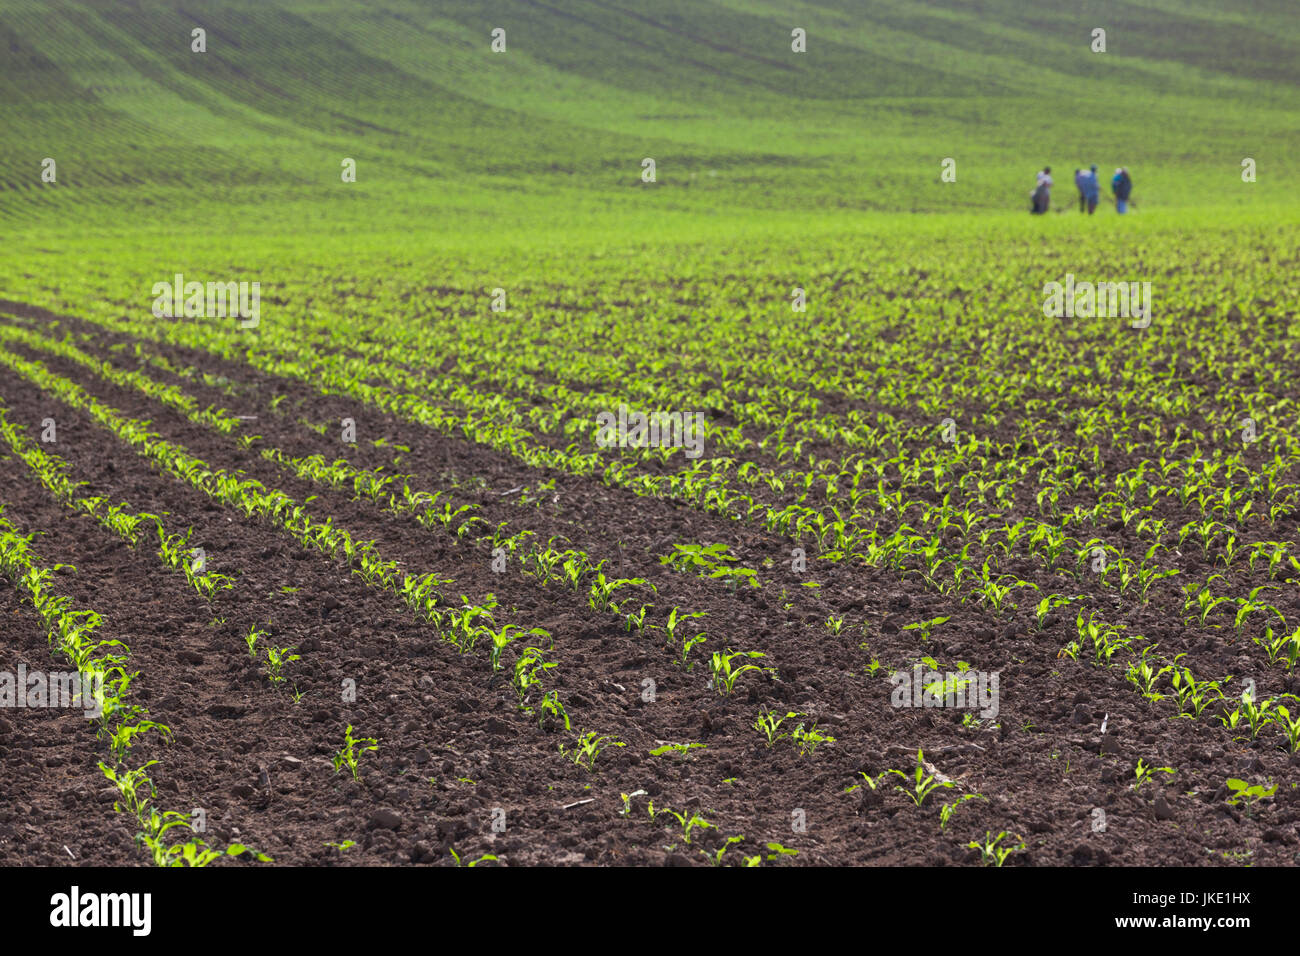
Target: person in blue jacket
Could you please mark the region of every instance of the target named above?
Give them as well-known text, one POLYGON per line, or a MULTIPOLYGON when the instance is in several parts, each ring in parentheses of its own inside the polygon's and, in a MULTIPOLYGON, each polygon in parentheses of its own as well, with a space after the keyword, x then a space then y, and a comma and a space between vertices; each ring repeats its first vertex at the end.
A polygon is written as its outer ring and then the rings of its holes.
POLYGON ((1087 211, 1089 215, 1093 214, 1100 198, 1100 186, 1096 164, 1092 164, 1089 172, 1081 175, 1079 186, 1086 201, 1087 211))
POLYGON ((1115 200, 1117 212, 1121 214, 1126 212, 1132 189, 1132 181, 1126 167, 1121 167, 1116 170, 1111 182, 1111 187, 1115 200))

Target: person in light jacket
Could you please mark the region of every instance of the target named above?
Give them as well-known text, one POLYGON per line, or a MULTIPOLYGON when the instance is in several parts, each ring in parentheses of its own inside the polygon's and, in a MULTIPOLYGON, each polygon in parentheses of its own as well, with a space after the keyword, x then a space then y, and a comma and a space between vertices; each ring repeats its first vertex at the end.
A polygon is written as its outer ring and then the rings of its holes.
POLYGON ((1031 212, 1035 214, 1047 213, 1050 203, 1050 187, 1054 184, 1050 175, 1050 167, 1045 167, 1037 175, 1037 186, 1031 195, 1032 203, 1031 212))

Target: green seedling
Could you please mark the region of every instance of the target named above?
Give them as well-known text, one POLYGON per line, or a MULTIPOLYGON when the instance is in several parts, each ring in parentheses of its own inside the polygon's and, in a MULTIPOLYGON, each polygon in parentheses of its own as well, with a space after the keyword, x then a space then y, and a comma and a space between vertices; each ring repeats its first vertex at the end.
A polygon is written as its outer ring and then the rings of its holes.
POLYGON ((333 765, 337 774, 345 765, 349 769, 354 780, 360 781, 359 763, 362 756, 367 752, 373 752, 378 750, 378 741, 374 738, 353 738, 352 734, 353 728, 350 724, 346 727, 344 745, 333 759, 333 765))
POLYGON ((799 851, 797 849, 787 848, 781 844, 776 842, 770 842, 765 844, 767 852, 764 858, 769 861, 776 861, 786 857, 792 857, 798 855, 799 851))
POLYGON ((699 850, 713 866, 722 866, 723 857, 729 848, 738 843, 742 843, 745 839, 743 835, 729 837, 721 847, 711 853, 703 849, 699 850))
POLYGON ((858 775, 863 779, 864 783, 860 784, 852 784, 845 788, 844 793, 851 793, 861 788, 865 785, 872 791, 877 791, 880 781, 894 771, 886 771, 874 777, 864 771, 858 771, 858 775))
POLYGON ((1266 788, 1262 785, 1250 785, 1245 781, 1235 778, 1229 778, 1224 782, 1229 793, 1225 802, 1235 806, 1245 803, 1252 807, 1265 799, 1271 797, 1276 793, 1278 788, 1276 784, 1266 788))
POLYGON ((711 685, 720 695, 726 696, 732 693, 736 680, 747 671, 774 674, 774 668, 753 664, 745 664, 735 667, 732 662, 738 658, 752 660, 766 657, 765 653, 757 651, 741 652, 731 651, 729 647, 725 652, 714 652, 710 661, 710 668, 712 676, 711 685))
POLYGON ((691 743, 677 744, 669 743, 649 751, 649 755, 654 756, 659 756, 669 753, 675 753, 682 757, 686 757, 693 749, 705 749, 707 745, 700 743, 691 743))
POLYGON ((812 726, 806 729, 801 721, 792 732, 791 737, 797 748, 800 756, 807 756, 815 753, 816 749, 823 744, 834 743, 836 738, 819 733, 815 721, 812 726))
POLYGON ((1300 751, 1300 711, 1293 720, 1290 711, 1285 705, 1278 705, 1276 709, 1276 720, 1283 730, 1286 736, 1289 752, 1294 754, 1300 751))
POLYGON ((262 631, 255 625, 250 626, 249 632, 244 638, 249 654, 250 658, 256 659, 257 655, 256 646, 260 638, 267 636, 267 632, 262 631))
POLYGON ((968 848, 975 849, 980 852, 982 861, 985 866, 993 865, 1000 868, 1011 854, 1025 849, 1026 844, 1017 834, 1016 838, 1020 842, 1015 846, 1005 846, 999 845, 1003 838, 1007 836, 1006 832, 1000 832, 996 837, 992 836, 991 831, 986 831, 985 841, 974 840, 967 844, 968 848))
POLYGON ((672 810, 666 808, 659 813, 666 813, 676 819, 681 827, 683 840, 688 846, 691 842, 692 832, 696 829, 715 829, 714 825, 698 814, 693 813, 688 817, 686 813, 672 810))
POLYGON ((919 630, 921 639, 924 643, 927 641, 933 629, 939 625, 946 622, 950 619, 947 615, 928 620, 914 623, 903 626, 902 630, 919 630))
POLYGON ((566 732, 571 730, 570 720, 565 707, 559 698, 558 691, 549 691, 544 696, 537 708, 539 728, 544 728, 547 720, 553 720, 561 724, 566 732))
POLYGON ((1177 772, 1171 767, 1154 767, 1145 764, 1143 760, 1139 758, 1135 771, 1135 781, 1132 788, 1136 791, 1141 789, 1142 785, 1152 780, 1155 772, 1163 772, 1171 776, 1177 772))
POLYGON ((626 817, 631 813, 632 807, 632 800, 637 797, 646 795, 646 791, 642 789, 638 789, 630 794, 620 794, 623 805, 618 814, 626 817))
POLYGON ((607 735, 598 735, 595 731, 579 734, 573 747, 567 747, 562 743, 558 746, 561 754, 589 772, 594 772, 594 764, 599 755, 609 747, 625 747, 625 743, 618 741, 607 735))
POLYGON ((770 710, 761 710, 752 726, 763 735, 766 745, 770 749, 780 740, 791 736, 790 733, 780 733, 780 726, 788 719, 807 716, 798 712, 787 712, 783 717, 770 710))
POLYGON ((558 666, 556 662, 546 660, 541 649, 534 646, 525 648, 515 660, 512 684, 518 694, 520 708, 524 710, 530 691, 535 688, 540 688, 546 672, 558 666))
POLYGON ((494 862, 498 861, 498 857, 490 854, 486 854, 472 861, 463 861, 461 857, 453 847, 448 848, 456 867, 465 867, 470 868, 475 867, 485 862, 494 862))
POLYGON ((922 806, 928 796, 938 787, 951 788, 955 786, 954 782, 937 780, 933 774, 927 775, 924 764, 923 751, 918 749, 914 774, 910 777, 905 771, 894 769, 886 772, 902 777, 904 781, 911 781, 911 789, 896 785, 895 789, 907 796, 918 807, 922 806))
POLYGON ((966 801, 976 799, 985 799, 981 794, 966 794, 958 797, 953 803, 945 804, 940 808, 940 823, 941 829, 945 829, 955 811, 966 801))
POLYGON ((277 648, 268 646, 266 650, 267 657, 265 668, 266 675, 273 686, 277 686, 285 680, 282 671, 285 665, 301 659, 299 655, 291 653, 296 647, 277 648))

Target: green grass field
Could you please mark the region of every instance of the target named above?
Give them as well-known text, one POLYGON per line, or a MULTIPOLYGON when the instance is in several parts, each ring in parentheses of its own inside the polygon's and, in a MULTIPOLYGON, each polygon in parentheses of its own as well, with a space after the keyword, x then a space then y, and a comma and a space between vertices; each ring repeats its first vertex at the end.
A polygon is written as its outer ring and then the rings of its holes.
MULTIPOLYGON (((1131 250, 1162 235, 1183 261, 1190 241, 1295 221, 1300 133, 1292 121, 1300 29, 1282 1, 1229 12, 1222 3, 1040 4, 1027 16, 1013 3, 854 4, 660 3, 651 14, 630 3, 443 3, 307 4, 145 2, 128 7, 12 0, 1 5, 0 220, 7 232, 3 279, 12 293, 75 288, 106 268, 154 273, 275 263, 263 286, 299 280, 288 262, 364 277, 363 261, 401 277, 404 263, 455 262, 505 278, 552 254, 578 268, 564 249, 634 249, 633 261, 719 254, 741 239, 840 257, 880 253, 911 241, 1002 241, 1001 258, 1021 264, 1025 242, 1047 255, 1093 245, 1120 268, 1131 250), (1116 164, 1134 171, 1138 209, 1126 219, 1024 216, 1035 169, 1054 165, 1057 206, 1073 205, 1072 168, 1097 162, 1105 185, 1116 164), (190 51, 194 25, 207 29, 207 53, 190 51), (794 26, 807 30, 807 53, 790 52, 794 26), (1090 51, 1095 25, 1107 29, 1107 52, 1090 51), (641 182, 643 158, 656 159, 657 183, 641 182), (491 52, 491 30, 506 29, 506 53, 491 52), (344 158, 356 160, 357 182, 340 180, 344 158), (41 182, 44 158, 57 163, 57 182, 41 182), (956 160, 956 182, 940 181, 945 158, 956 160), (1241 162, 1255 160, 1257 181, 1243 183, 1241 162)), ((595 259, 606 279, 620 270, 595 259)))

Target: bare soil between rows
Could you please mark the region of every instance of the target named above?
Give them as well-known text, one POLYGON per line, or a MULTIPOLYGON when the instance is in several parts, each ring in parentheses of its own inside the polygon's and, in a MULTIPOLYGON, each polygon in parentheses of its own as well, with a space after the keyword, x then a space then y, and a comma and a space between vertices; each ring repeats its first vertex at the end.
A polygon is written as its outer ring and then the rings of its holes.
MULTIPOLYGON (((318 422, 353 416, 361 433, 411 447, 400 468, 432 491, 454 479, 487 520, 569 539, 624 574, 646 577, 659 588, 654 605, 707 611, 708 649, 762 649, 778 672, 775 680, 746 675, 729 698, 708 689, 704 665, 683 672, 655 636, 638 637, 570 591, 510 571, 494 575, 486 548, 289 477, 253 453, 138 394, 106 384, 78 366, 18 349, 216 466, 242 470, 311 504, 412 570, 435 570, 457 582, 447 592, 497 596, 504 620, 546 628, 554 637, 555 683, 575 724, 627 743, 604 751, 590 774, 558 753, 562 735, 521 714, 506 678, 492 675, 485 654, 461 655, 387 593, 366 587, 350 570, 162 475, 93 421, 4 370, 0 382, 9 417, 35 437, 46 416, 59 422, 57 452, 92 493, 163 515, 171 531, 190 528, 216 568, 238 580, 210 606, 158 560, 149 542, 132 549, 97 524, 53 501, 16 458, 0 463, 8 519, 40 534, 32 545, 45 562, 77 566, 57 576, 58 589, 105 616, 104 634, 130 645, 139 701, 175 732, 171 745, 149 740, 132 757, 151 757, 164 808, 207 813, 209 843, 238 839, 274 856, 277 865, 445 865, 491 852, 504 864, 699 865, 730 836, 745 837, 724 863, 777 842, 800 851, 781 865, 979 865, 967 842, 1006 830, 1027 843, 1007 865, 1196 865, 1297 863, 1300 796, 1288 783, 1259 808, 1233 808, 1220 797, 1225 778, 1290 781, 1298 762, 1277 747, 1236 741, 1215 721, 1172 720, 1143 701, 1117 671, 1055 657, 1067 637, 1062 620, 1037 633, 880 571, 839 565, 816 571, 817 590, 781 572, 792 542, 725 519, 570 476, 539 472, 500 454, 289 383, 190 354, 196 368, 234 379, 240 404, 190 380, 176 384, 235 413, 259 415, 254 431, 287 454, 347 455, 359 468, 392 463, 374 446, 333 444, 270 410, 277 393, 318 422), (929 654, 950 670, 958 659, 1001 676, 1000 715, 972 729, 951 709, 894 708, 887 673, 929 654), (718 541, 776 566, 761 588, 739 589, 671 572, 657 562, 674 541, 718 541), (804 712, 836 740, 801 758, 786 741, 768 750, 751 725, 762 706, 804 712), (275 644, 296 646, 303 658, 288 669, 302 700, 271 687, 248 657, 240 635, 269 621, 275 644), (916 807, 886 779, 878 790, 846 789, 890 768, 912 772, 918 747, 940 772, 960 782, 916 807), (347 726, 380 742, 357 783, 330 765, 347 726), (1171 785, 1130 786, 1137 759, 1179 769, 1171 785), (648 813, 648 801, 712 823, 685 842, 677 819, 648 813), (898 625, 941 614, 953 618, 929 644, 898 625), (556 482, 540 508, 500 492, 556 482), (663 742, 706 744, 685 757, 647 753, 663 742), (963 803, 941 829, 938 807, 967 792, 984 797, 963 803), (342 680, 356 680, 356 703, 341 700, 342 680), (823 624, 830 615, 847 617, 839 635, 823 624), (626 816, 621 795, 641 791, 626 816), (342 853, 325 844, 357 841, 342 853)), ((0 714, 0 764, 17 798, 0 811, 0 864, 147 864, 96 765, 108 750, 79 716, 18 710, 0 714)), ((1 669, 51 665, 38 619, 7 584, 0 614, 1 669)), ((1186 633, 1156 601, 1142 626, 1179 649, 1197 650, 1205 667, 1233 673, 1245 652, 1186 633)))

